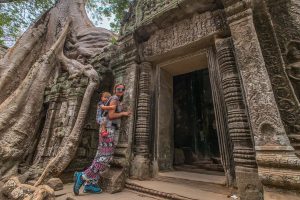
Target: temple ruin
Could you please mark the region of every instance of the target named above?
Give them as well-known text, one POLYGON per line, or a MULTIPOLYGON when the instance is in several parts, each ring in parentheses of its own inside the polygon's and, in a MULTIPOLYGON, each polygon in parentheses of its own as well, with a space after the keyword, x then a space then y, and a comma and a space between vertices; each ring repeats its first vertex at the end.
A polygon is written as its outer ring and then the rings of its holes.
MULTIPOLYGON (((88 60, 102 79, 92 98, 75 157, 60 176, 65 181, 69 180, 75 170, 81 170, 91 162, 97 149, 98 128, 95 119, 97 102, 101 91, 110 91, 114 83, 125 83, 126 93, 123 103, 135 114, 122 122, 119 141, 110 170, 102 175, 101 186, 111 193, 119 192, 126 187, 140 189, 127 183, 128 179, 148 180, 157 176, 160 172, 173 171, 194 171, 198 168, 222 174, 225 178, 227 187, 236 187, 242 200, 300 199, 300 67, 300 2, 296 0, 138 0, 133 2, 123 21, 119 37, 116 43, 108 46, 100 53, 88 60)), ((75 122, 88 81, 87 77, 80 76, 70 80, 66 73, 61 73, 55 82, 47 86, 36 144, 25 162, 37 163, 43 165, 56 155, 75 122)))

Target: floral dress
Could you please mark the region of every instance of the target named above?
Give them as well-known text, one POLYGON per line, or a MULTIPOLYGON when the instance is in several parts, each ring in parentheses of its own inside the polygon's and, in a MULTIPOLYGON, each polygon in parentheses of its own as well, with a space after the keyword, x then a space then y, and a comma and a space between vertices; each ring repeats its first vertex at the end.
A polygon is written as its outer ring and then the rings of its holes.
MULTIPOLYGON (((102 137, 99 130, 99 138, 98 149, 95 157, 92 163, 92 165, 83 172, 83 175, 86 180, 86 184, 93 184, 98 183, 101 173, 103 173, 109 166, 109 164, 113 158, 113 156, 114 150, 118 142, 119 133, 120 119, 114 120, 112 120, 106 119, 107 123, 106 127, 108 132, 108 136, 106 137, 102 137)), ((122 110, 119 99, 117 96, 113 96, 112 99, 117 101, 117 105, 116 112, 121 112, 122 110)), ((101 118, 106 117, 107 119, 107 116, 104 116, 101 118)))

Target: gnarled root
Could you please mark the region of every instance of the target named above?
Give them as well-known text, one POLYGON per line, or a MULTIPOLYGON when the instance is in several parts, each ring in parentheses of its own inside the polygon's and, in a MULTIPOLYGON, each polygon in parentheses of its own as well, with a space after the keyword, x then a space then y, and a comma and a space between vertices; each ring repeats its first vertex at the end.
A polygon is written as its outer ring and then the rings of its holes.
POLYGON ((17 177, 12 177, 6 182, 2 188, 2 194, 8 198, 11 199, 15 199, 34 200, 42 200, 46 199, 50 200, 55 198, 54 191, 53 189, 46 185, 42 185, 38 187, 36 187, 26 184, 22 184, 17 177))
POLYGON ((64 146, 52 160, 48 164, 45 169, 43 173, 35 184, 36 187, 41 184, 51 177, 60 174, 69 164, 74 157, 79 143, 80 136, 85 120, 90 103, 91 98, 94 92, 97 87, 99 80, 98 74, 91 65, 84 65, 75 60, 71 60, 66 57, 62 54, 60 54, 60 60, 66 70, 68 70, 71 75, 78 72, 82 73, 89 78, 89 83, 85 92, 75 124, 68 138, 67 142, 64 146))
POLYGON ((34 135, 27 133, 30 132, 34 132, 35 127, 33 125, 37 120, 41 111, 43 102, 43 92, 45 89, 49 75, 54 67, 56 55, 63 47, 64 42, 69 29, 69 21, 65 26, 58 40, 50 49, 50 50, 36 62, 23 82, 15 92, 0 105, 0 134, 1 138, 0 143, 0 155, 2 164, 0 176, 14 175, 11 170, 7 170, 12 166, 18 165, 20 159, 24 153, 24 149, 29 148, 26 146, 21 146, 21 144, 27 144, 23 141, 31 140, 34 135), (19 136, 16 138, 11 138, 12 132, 19 136), (15 116, 16 120, 10 120, 15 116), (28 98, 29 100, 25 101, 23 100, 28 98), (11 172, 8 175, 7 172, 11 172))

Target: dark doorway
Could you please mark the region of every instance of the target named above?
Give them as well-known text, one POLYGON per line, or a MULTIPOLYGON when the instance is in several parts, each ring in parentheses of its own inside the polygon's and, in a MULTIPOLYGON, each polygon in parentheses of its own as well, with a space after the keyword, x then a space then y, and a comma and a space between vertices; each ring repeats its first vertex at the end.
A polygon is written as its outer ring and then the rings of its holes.
POLYGON ((208 69, 204 69, 173 77, 174 118, 174 169, 178 168, 179 170, 190 169, 196 169, 200 168, 208 170, 221 171, 223 170, 220 160, 220 156, 217 133, 215 122, 215 117, 208 69))

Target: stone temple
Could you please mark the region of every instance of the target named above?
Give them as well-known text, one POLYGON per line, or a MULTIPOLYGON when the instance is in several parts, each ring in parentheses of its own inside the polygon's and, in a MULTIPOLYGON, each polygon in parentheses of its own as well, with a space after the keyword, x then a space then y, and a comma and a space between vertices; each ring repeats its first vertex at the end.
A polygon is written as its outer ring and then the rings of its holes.
MULTIPOLYGON (((81 170, 92 162, 97 146, 98 128, 95 121, 96 105, 101 91, 110 91, 115 83, 125 83, 126 93, 123 103, 135 114, 122 122, 119 141, 110 170, 101 178, 101 184, 108 192, 115 193, 127 187, 139 188, 128 183, 128 179, 148 180, 157 177, 158 173, 172 171, 212 171, 223 174, 227 187, 236 187, 242 200, 300 199, 300 24, 300 0, 139 0, 133 2, 123 21, 120 36, 115 44, 107 47, 103 53, 91 59, 90 62, 102 77, 101 86, 94 95, 82 134, 82 139, 77 151, 77 155, 62 175, 62 179, 67 180, 75 170, 81 170)), ((44 106, 46 110, 40 130, 40 142, 32 159, 42 164, 47 162, 55 155, 69 130, 71 121, 77 116, 87 80, 83 78, 68 79, 66 74, 61 76, 55 84, 49 86, 45 94, 44 106), (46 149, 39 152, 39 148, 46 149)))

